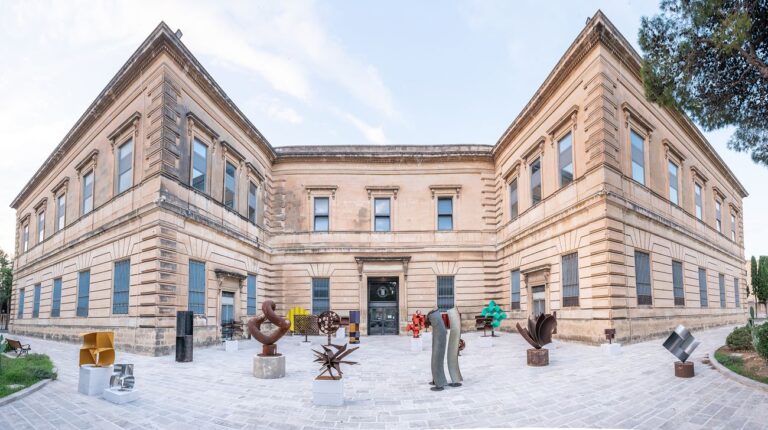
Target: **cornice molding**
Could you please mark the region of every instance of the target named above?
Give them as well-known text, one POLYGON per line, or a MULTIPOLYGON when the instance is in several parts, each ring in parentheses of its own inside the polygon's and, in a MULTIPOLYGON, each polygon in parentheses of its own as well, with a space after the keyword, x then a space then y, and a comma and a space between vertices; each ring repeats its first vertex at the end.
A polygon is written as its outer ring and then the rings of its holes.
POLYGON ((432 199, 434 200, 436 193, 451 194, 455 194, 456 198, 460 198, 460 192, 462 188, 462 185, 454 184, 446 184, 444 185, 430 185, 429 188, 431 192, 432 199))
POLYGON ((259 171, 259 170, 255 165, 250 162, 246 162, 245 165, 248 171, 261 183, 265 182, 265 177, 263 173, 259 171))
POLYGON ((570 128, 574 127, 576 125, 576 121, 579 109, 579 105, 574 105, 565 112, 547 131, 546 134, 554 141, 555 134, 567 126, 570 128))
POLYGON ((355 260, 357 264, 359 281, 362 279, 365 263, 401 263, 403 268, 404 279, 408 280, 408 267, 412 256, 354 256, 355 260))
POLYGON ((726 198, 726 195, 716 186, 712 186, 713 194, 714 192, 715 196, 720 198, 721 202, 721 204, 725 202, 726 198))
POLYGON ((76 164, 75 169, 78 173, 78 176, 80 176, 83 170, 92 166, 95 168, 97 163, 97 159, 99 154, 99 150, 93 149, 89 154, 84 157, 81 161, 76 164))
POLYGON ((395 200, 397 199, 397 195, 400 187, 395 185, 387 185, 383 186, 366 186, 365 188, 367 192, 369 201, 372 197, 372 193, 381 193, 392 194, 395 200))
POLYGON ((625 127, 628 128, 634 125, 636 125, 644 130, 640 130, 646 133, 650 136, 654 132, 655 128, 650 121, 649 121, 643 116, 632 106, 626 102, 620 104, 625 116, 625 127))
POLYGON ((137 110, 125 120, 110 133, 107 138, 111 143, 112 150, 114 150, 114 146, 118 143, 117 141, 129 128, 133 127, 133 138, 136 139, 138 138, 139 128, 139 123, 141 115, 137 110))
POLYGON ((188 123, 188 129, 190 132, 194 129, 198 129, 207 134, 210 139, 215 143, 220 138, 219 134, 204 121, 192 112, 187 112, 186 116, 188 123))
POLYGON ((51 193, 55 196, 57 196, 61 191, 66 192, 68 188, 70 178, 67 176, 63 178, 51 189, 51 193))
POLYGON ((48 201, 47 197, 43 197, 33 208, 35 213, 38 213, 45 209, 47 205, 47 201, 48 201))
POLYGON ((665 152, 665 157, 668 161, 672 156, 680 165, 684 162, 686 158, 681 151, 677 149, 669 139, 663 138, 662 142, 665 152))
POLYGON ((547 137, 545 136, 540 136, 533 145, 531 145, 521 157, 522 160, 524 160, 526 165, 534 158, 539 155, 543 153, 544 149, 544 145, 546 141, 547 137))
POLYGON ((522 161, 517 159, 502 177, 505 183, 510 183, 513 177, 517 176, 522 165, 522 161))
POLYGON ((698 178, 700 180, 705 184, 701 184, 704 185, 708 182, 708 177, 703 174, 696 166, 691 166, 690 168, 692 176, 693 176, 694 180, 698 178))
POLYGON ((324 192, 329 193, 333 200, 335 198, 336 190, 338 189, 338 185, 305 185, 305 190, 307 194, 307 200, 311 199, 312 193, 317 192, 324 192))
POLYGON ((243 155, 236 149, 230 144, 226 141, 222 140, 220 144, 222 148, 222 153, 225 158, 227 154, 231 154, 231 156, 238 160, 239 163, 243 163, 246 159, 244 155, 243 155))

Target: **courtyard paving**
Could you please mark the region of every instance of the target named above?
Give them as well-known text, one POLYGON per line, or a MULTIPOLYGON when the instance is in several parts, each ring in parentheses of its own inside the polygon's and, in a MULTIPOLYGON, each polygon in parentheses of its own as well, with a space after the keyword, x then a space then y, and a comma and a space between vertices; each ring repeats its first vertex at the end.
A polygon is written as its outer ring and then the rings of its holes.
POLYGON ((278 350, 287 356, 287 377, 276 380, 258 380, 251 375, 252 358, 261 348, 255 340, 240 341, 240 351, 227 354, 221 347, 195 349, 193 363, 176 363, 173 356, 149 357, 118 351, 116 361, 134 363, 140 399, 132 404, 116 405, 77 393, 78 345, 22 337, 33 346, 33 351, 49 354, 57 365, 60 379, 24 398, 0 408, 0 429, 121 429, 267 428, 274 429, 351 428, 369 429, 408 428, 547 427, 706 429, 768 429, 768 391, 748 387, 722 375, 701 360, 723 342, 731 328, 721 328, 693 333, 703 342, 691 359, 696 363, 696 377, 688 380, 673 377, 673 357, 661 345, 662 339, 626 346, 621 357, 607 357, 596 347, 557 341, 550 353, 550 367, 534 368, 525 366, 527 345, 517 333, 503 333, 490 349, 478 348, 477 333, 463 334, 468 346, 459 359, 465 385, 440 392, 430 392, 429 350, 411 354, 409 337, 363 337, 360 349, 349 357, 361 364, 344 368, 346 405, 342 407, 317 407, 312 404, 311 384, 317 370, 310 349, 295 337, 281 339, 278 350))

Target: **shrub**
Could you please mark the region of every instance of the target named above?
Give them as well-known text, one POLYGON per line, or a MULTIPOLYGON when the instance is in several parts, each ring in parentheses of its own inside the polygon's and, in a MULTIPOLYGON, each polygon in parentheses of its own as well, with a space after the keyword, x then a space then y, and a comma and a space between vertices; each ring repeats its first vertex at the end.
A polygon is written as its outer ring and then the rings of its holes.
POLYGON ((752 350, 753 348, 752 335, 751 330, 747 327, 737 327, 728 335, 726 339, 726 343, 729 348, 733 350, 752 350))
POLYGON ((754 347, 757 353, 766 360, 768 360, 768 321, 759 326, 756 326, 754 330, 754 347))

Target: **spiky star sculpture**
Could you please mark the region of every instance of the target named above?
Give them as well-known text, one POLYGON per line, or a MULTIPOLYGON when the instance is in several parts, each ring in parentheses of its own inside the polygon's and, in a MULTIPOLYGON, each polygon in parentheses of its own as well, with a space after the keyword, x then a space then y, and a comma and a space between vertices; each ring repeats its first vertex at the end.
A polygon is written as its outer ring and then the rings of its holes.
POLYGON ((360 347, 355 347, 351 349, 347 349, 347 343, 342 346, 331 344, 329 345, 321 345, 323 352, 313 350, 316 357, 314 361, 321 364, 321 372, 318 376, 319 379, 321 377, 327 372, 332 380, 341 379, 343 373, 340 368, 341 364, 355 365, 359 363, 355 362, 342 360, 347 356, 360 347), (330 347, 336 348, 335 353, 330 347), (337 376, 334 376, 334 369, 337 373, 337 376))

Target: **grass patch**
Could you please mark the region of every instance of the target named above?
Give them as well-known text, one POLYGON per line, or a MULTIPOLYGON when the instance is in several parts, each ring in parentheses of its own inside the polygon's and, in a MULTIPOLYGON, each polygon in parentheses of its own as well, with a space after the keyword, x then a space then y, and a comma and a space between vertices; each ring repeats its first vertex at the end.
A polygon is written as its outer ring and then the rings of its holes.
POLYGON ((55 379, 57 375, 53 370, 53 364, 48 356, 43 354, 29 354, 26 356, 14 359, 6 357, 0 354, 0 398, 1 398, 30 386, 44 379, 55 379))
POLYGON ((768 384, 768 363, 752 351, 733 351, 726 347, 720 347, 714 354, 716 360, 731 371, 756 381, 768 384))

